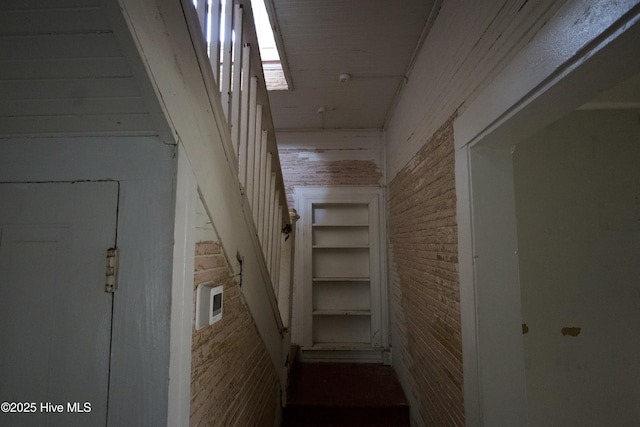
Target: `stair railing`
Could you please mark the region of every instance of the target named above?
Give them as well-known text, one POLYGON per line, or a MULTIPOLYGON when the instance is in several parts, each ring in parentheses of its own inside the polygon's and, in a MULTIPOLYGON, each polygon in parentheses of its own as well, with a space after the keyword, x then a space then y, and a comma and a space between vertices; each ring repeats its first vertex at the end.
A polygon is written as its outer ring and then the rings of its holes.
MULTIPOLYGON (((281 251, 287 235, 283 232, 291 221, 288 208, 263 70, 250 0, 181 0, 193 4, 206 45, 207 53, 221 102, 226 122, 230 130, 233 155, 242 193, 246 196, 246 205, 248 206, 276 298, 281 287, 280 280, 281 270, 288 270, 293 263, 293 254, 285 260, 281 260, 281 251)), ((283 276, 288 279, 290 275, 283 272, 283 276)))

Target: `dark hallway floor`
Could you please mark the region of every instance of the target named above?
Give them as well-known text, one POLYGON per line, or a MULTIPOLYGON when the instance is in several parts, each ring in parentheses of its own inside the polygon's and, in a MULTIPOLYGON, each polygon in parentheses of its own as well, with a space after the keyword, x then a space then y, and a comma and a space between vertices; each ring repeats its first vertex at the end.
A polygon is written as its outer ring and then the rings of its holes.
POLYGON ((287 406, 284 411, 283 427, 304 426, 409 426, 409 407, 401 387, 392 368, 379 364, 315 363, 300 363, 295 366, 292 375, 287 406))

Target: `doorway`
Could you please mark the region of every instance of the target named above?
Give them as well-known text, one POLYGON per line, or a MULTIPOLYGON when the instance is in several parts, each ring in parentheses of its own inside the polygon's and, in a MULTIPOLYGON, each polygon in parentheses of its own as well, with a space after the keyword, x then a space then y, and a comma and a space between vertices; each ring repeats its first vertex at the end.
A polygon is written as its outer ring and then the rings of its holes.
MULTIPOLYGON (((565 163, 563 172, 573 172, 593 164, 590 158, 599 150, 612 148, 611 143, 585 149, 584 139, 570 142, 581 150, 567 150, 567 146, 535 144, 524 150, 526 139, 585 104, 597 94, 629 78, 640 69, 636 55, 639 25, 629 26, 625 18, 620 20, 624 32, 615 38, 601 38, 585 56, 571 57, 572 68, 561 68, 558 74, 545 77, 545 81, 514 105, 505 103, 506 110, 496 119, 494 110, 485 115, 472 108, 456 121, 456 183, 457 187, 462 326, 464 347, 465 407, 467 422, 501 425, 597 424, 599 419, 569 407, 584 405, 593 411, 602 408, 604 413, 615 406, 597 398, 598 394, 580 390, 581 401, 576 405, 571 396, 564 402, 554 399, 556 410, 538 411, 539 407, 549 408, 539 397, 550 398, 550 387, 560 391, 559 378, 547 374, 564 366, 571 381, 584 374, 587 365, 577 362, 585 356, 580 347, 598 336, 602 337, 601 326, 593 327, 595 316, 587 307, 557 310, 557 303, 567 299, 567 288, 576 286, 567 282, 571 264, 586 259, 565 246, 560 252, 565 261, 560 269, 551 264, 537 263, 548 254, 559 254, 539 242, 548 236, 549 229, 561 229, 563 233, 575 228, 581 219, 561 205, 537 203, 552 196, 538 184, 531 186, 531 175, 523 176, 524 167, 536 164, 534 171, 550 181, 554 191, 569 184, 559 172, 558 161, 565 163), (542 386, 533 383, 532 369, 546 371, 544 377, 553 379, 542 386), (534 205, 541 215, 525 221, 533 213, 521 202, 537 200, 534 205), (558 351, 549 359, 550 348, 539 351, 544 340, 558 344, 552 351, 558 351), (544 149, 553 154, 546 160, 536 160, 544 149), (585 416, 588 422, 579 421, 565 422, 571 416, 585 416), (554 178, 549 180, 543 168, 555 168, 554 178), (535 222, 546 216, 553 217, 553 223, 535 222), (581 327, 589 324, 592 335, 587 337, 581 327), (514 184, 514 157, 517 161, 515 172, 521 175, 514 184), (556 283, 552 296, 546 295, 551 283, 556 283), (556 304, 551 315, 547 300, 556 304), (478 131, 487 120, 496 120, 478 131), (565 149, 569 155, 555 156, 565 149), (562 220, 568 227, 557 227, 562 220), (538 252, 531 258, 531 247, 538 252)), ((578 205, 595 196, 589 189, 598 174, 585 174, 581 190, 588 194, 578 205)), ((583 243, 570 247, 584 253, 596 253, 584 242, 585 236, 573 233, 583 243)), ((587 284, 576 299, 586 300, 594 297, 587 284)), ((480 97, 474 106, 486 105, 487 97, 480 97)), ((600 225, 608 225, 613 217, 607 214, 600 225)), ((590 269, 604 260, 592 258, 590 269)), ((594 215, 594 210, 590 209, 580 215, 594 215)), ((610 347, 600 344, 598 351, 610 347)), ((602 294, 607 286, 597 289, 602 294)))

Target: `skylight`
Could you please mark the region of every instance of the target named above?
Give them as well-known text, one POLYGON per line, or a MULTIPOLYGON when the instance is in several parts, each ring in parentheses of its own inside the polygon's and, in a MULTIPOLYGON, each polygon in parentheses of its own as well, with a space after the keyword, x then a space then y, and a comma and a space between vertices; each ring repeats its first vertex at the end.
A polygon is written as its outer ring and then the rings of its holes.
POLYGON ((279 54, 272 29, 266 9, 264 0, 251 0, 254 18, 264 73, 267 90, 288 90, 288 85, 282 67, 279 54))
MULTIPOLYGON (((253 11, 254 20, 265 79, 265 83, 267 90, 288 90, 289 88, 286 80, 277 46, 265 5, 265 0, 251 0, 251 7, 253 11)), ((202 24, 205 29, 207 45, 207 55, 211 54, 210 50, 212 45, 211 22, 212 17, 211 13, 206 12, 206 23, 202 24)), ((204 10, 211 8, 212 2, 218 3, 220 10, 224 11, 226 2, 231 0, 205 0, 204 10)), ((224 41, 225 27, 224 20, 220 20, 220 49, 222 50, 224 41)), ((198 9, 199 0, 192 0, 195 8, 198 9)), ((232 40, 236 35, 232 33, 232 40)))

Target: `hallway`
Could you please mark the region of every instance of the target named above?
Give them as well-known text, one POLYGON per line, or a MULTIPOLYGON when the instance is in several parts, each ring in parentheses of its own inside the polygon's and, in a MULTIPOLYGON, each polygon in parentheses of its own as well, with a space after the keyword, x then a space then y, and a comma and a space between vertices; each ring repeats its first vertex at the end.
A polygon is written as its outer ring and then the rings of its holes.
POLYGON ((392 368, 381 364, 349 363, 298 363, 294 367, 290 385, 288 402, 283 414, 283 427, 304 426, 409 426, 409 406, 396 376, 392 368))
POLYGON ((0 4, 0 190, 0 400, 11 409, 0 414, 0 426, 76 425, 185 427, 380 426, 565 426, 640 425, 640 335, 632 333, 640 321, 640 81, 640 0, 458 0, 351 0, 5 0, 0 4), (272 49, 284 51, 277 61, 262 56, 253 2, 262 3, 275 38, 272 49), (18 402, 62 408, 68 413, 21 413, 18 402), (269 90, 269 79, 279 65, 290 90, 269 90))

